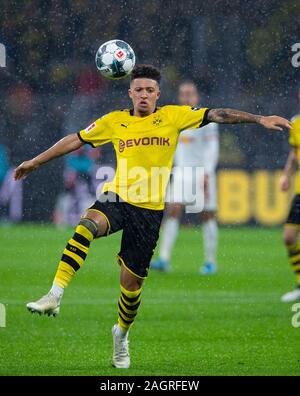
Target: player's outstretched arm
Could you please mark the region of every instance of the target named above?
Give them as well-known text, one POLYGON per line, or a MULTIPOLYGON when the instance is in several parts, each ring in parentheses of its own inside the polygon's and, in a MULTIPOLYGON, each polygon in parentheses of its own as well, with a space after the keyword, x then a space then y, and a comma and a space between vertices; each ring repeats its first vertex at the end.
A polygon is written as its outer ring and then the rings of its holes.
POLYGON ((270 129, 281 131, 285 128, 291 128, 291 123, 284 118, 275 115, 271 116, 266 116, 256 115, 249 113, 233 109, 220 108, 218 109, 210 109, 207 115, 207 119, 212 122, 228 124, 247 123, 255 123, 263 125, 265 128, 270 129))
POLYGON ((280 187, 281 191, 285 192, 289 191, 291 184, 291 177, 298 169, 298 162, 297 149, 293 147, 290 151, 289 155, 284 168, 283 173, 280 179, 280 187))
POLYGON ((84 143, 79 139, 77 134, 70 134, 59 141, 50 148, 31 160, 26 161, 21 164, 15 169, 14 176, 14 180, 20 180, 26 177, 30 173, 36 169, 41 165, 51 160, 71 152, 76 150, 80 148, 84 143))

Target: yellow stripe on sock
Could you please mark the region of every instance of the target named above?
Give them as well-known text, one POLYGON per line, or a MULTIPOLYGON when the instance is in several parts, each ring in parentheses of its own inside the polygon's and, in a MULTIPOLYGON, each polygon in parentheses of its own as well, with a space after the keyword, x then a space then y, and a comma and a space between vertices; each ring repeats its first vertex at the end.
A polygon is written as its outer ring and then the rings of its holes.
POLYGON ((73 252, 69 251, 71 250, 64 249, 63 254, 64 254, 72 258, 77 262, 80 267, 83 265, 84 261, 85 260, 73 252))
MULTIPOLYGON (((125 289, 121 284, 120 287, 121 291, 126 297, 130 298, 134 298, 138 296, 141 292, 142 288, 139 289, 135 291, 129 291, 125 289)), ((135 302, 131 304, 128 305, 134 305, 137 303, 135 302)))
POLYGON ((297 250, 298 250, 299 247, 298 244, 294 244, 296 245, 287 245, 287 247, 288 251, 297 250))
POLYGON ((141 293, 138 298, 138 299, 133 302, 128 301, 126 298, 124 298, 123 294, 122 297, 127 305, 129 306, 133 306, 140 302, 141 300, 141 293))
MULTIPOLYGON (((141 288, 135 291, 130 291, 126 289, 121 285, 120 284, 120 288, 123 295, 124 300, 128 306, 133 306, 140 302, 141 298, 141 288), (133 302, 128 302, 124 297, 125 295, 128 299, 137 298, 137 300, 133 302)), ((128 318, 124 317, 124 313, 121 312, 120 308, 118 308, 118 322, 119 326, 125 331, 128 331, 131 326, 132 326, 134 318, 128 318), (131 323, 127 323, 123 321, 126 320, 128 319, 128 321, 132 321, 131 323)), ((137 314, 138 309, 134 310, 127 309, 122 302, 121 297, 119 300, 120 305, 126 314, 137 314)))
POLYGON ((124 314, 119 308, 118 314, 119 312, 119 315, 124 322, 126 323, 126 321, 131 323, 128 323, 128 325, 132 324, 134 320, 136 315, 133 316, 135 317, 129 316, 126 314, 124 314))
POLYGON ((119 315, 118 319, 118 323, 122 330, 126 332, 130 328, 133 323, 129 325, 123 321, 120 315, 119 315))
POLYGON ((133 314, 137 313, 139 307, 135 310, 130 310, 124 306, 123 302, 122 301, 120 297, 119 302, 122 308, 125 312, 129 314, 133 314))
POLYGON ((290 262, 293 263, 294 263, 300 260, 300 254, 296 254, 298 255, 292 256, 290 258, 290 262))
POLYGON ((75 273, 75 270, 69 265, 61 261, 59 264, 57 271, 55 276, 54 283, 63 288, 66 288, 70 281, 73 277, 75 273))
POLYGON ((69 244, 79 248, 81 250, 85 253, 86 253, 87 255, 89 248, 76 241, 72 238, 69 240, 69 244))
POLYGON ((84 226, 80 225, 78 225, 76 229, 76 233, 77 233, 83 236, 91 242, 94 238, 93 234, 84 226))

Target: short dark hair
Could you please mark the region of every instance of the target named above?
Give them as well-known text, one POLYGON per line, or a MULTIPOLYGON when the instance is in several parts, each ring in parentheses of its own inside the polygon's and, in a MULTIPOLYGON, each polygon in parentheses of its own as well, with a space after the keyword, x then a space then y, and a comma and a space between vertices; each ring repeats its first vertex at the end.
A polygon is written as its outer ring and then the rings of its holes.
POLYGON ((154 80, 159 84, 161 80, 161 74, 159 70, 159 69, 152 65, 145 64, 141 64, 136 66, 135 66, 131 74, 131 81, 132 81, 139 78, 148 78, 154 80))
POLYGON ((178 87, 182 86, 183 85, 191 85, 195 86, 195 87, 198 91, 198 87, 196 83, 196 82, 191 79, 184 79, 180 81, 178 87))

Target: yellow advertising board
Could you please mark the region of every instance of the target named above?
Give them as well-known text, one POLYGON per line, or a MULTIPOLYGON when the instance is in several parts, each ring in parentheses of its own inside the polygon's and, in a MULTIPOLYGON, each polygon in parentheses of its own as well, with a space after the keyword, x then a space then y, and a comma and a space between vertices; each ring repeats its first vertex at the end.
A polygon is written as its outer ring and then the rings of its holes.
POLYGON ((279 182, 281 171, 276 171, 258 170, 250 173, 244 170, 222 170, 218 171, 218 219, 221 224, 246 224, 252 221, 265 226, 272 226, 284 223, 288 212, 291 199, 294 190, 292 188, 290 193, 284 193, 280 191, 279 182))

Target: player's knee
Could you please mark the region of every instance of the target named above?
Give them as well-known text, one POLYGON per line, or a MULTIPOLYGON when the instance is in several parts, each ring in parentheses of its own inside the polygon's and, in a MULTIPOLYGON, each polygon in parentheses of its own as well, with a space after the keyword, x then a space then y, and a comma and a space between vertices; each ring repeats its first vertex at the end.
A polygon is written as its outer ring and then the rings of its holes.
POLYGON ((126 278, 128 279, 123 279, 122 283, 121 283, 124 288, 129 291, 135 291, 141 289, 143 282, 143 280, 138 278, 132 279, 126 278))
POLYGON ((134 291, 138 290, 142 287, 143 281, 143 279, 133 275, 122 265, 121 268, 120 280, 121 282, 122 287, 129 291, 134 291))
POLYGON ((106 220, 102 214, 97 212, 91 211, 87 211, 81 219, 79 223, 79 224, 83 225, 93 234, 94 238, 98 238, 102 236, 106 235, 108 227, 107 221, 106 220))
POLYGON ((296 244, 297 242, 297 233, 293 231, 287 230, 285 230, 283 236, 283 240, 285 245, 287 246, 291 246, 296 244))
POLYGON ((209 222, 207 221, 211 220, 215 219, 215 212, 211 211, 205 211, 200 213, 200 220, 203 222, 209 222))
POLYGON ((174 218, 180 218, 182 210, 182 209, 181 205, 177 204, 170 204, 168 208, 168 216, 174 218))

